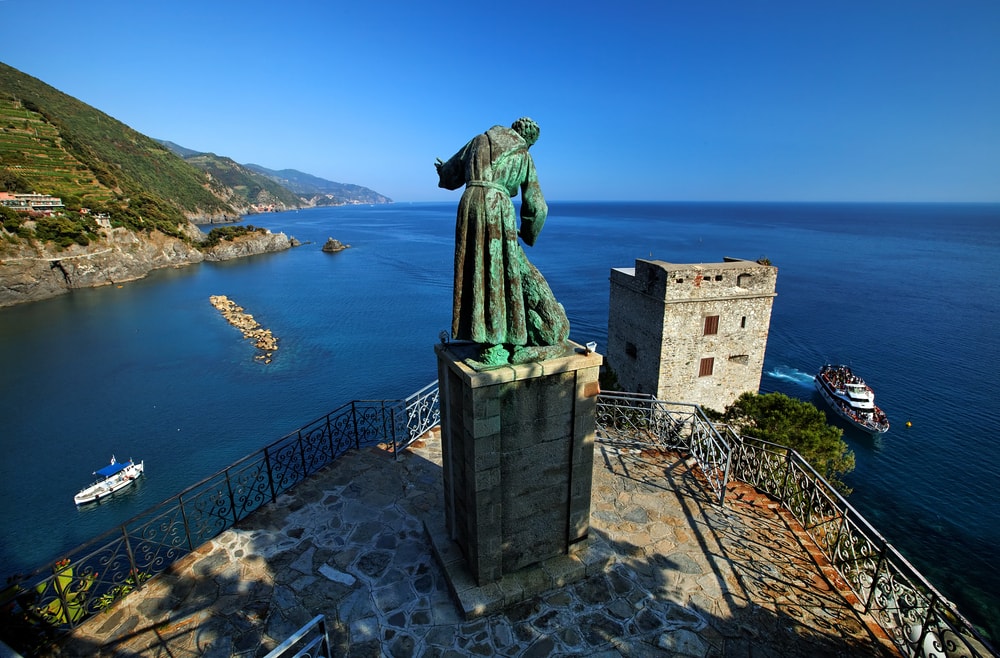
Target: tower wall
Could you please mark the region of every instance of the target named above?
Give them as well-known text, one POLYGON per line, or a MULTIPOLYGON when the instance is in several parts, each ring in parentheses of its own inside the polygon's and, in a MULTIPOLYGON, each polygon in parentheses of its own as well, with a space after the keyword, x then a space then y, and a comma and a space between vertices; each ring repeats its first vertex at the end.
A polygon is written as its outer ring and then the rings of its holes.
POLYGON ((612 269, 610 280, 608 360, 623 390, 651 394, 662 400, 694 403, 721 411, 745 391, 759 392, 778 268, 751 261, 727 258, 723 262, 707 264, 675 264, 662 261, 636 260, 634 268, 612 269))

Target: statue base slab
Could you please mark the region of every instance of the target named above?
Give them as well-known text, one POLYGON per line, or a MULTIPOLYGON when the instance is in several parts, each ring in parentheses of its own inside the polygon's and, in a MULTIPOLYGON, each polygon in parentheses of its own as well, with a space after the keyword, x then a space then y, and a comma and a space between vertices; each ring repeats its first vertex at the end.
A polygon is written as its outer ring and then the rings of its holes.
POLYGON ((424 520, 424 527, 436 559, 442 568, 451 593, 458 604, 463 616, 467 620, 489 615, 552 590, 566 586, 605 571, 615 561, 615 550, 608 541, 599 535, 593 534, 573 545, 567 555, 554 556, 533 565, 505 575, 495 582, 479 585, 471 572, 458 544, 449 538, 442 515, 424 520))

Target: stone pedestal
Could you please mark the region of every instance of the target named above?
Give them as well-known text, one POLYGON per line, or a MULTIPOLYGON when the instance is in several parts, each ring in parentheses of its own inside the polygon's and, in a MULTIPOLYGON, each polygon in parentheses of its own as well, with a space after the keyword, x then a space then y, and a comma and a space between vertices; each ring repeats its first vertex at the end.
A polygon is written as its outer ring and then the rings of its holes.
POLYGON ((567 555, 588 538, 598 379, 602 357, 571 343, 563 354, 541 362, 476 371, 463 361, 478 354, 476 345, 453 344, 437 345, 441 419, 446 534, 458 546, 470 575, 480 587, 555 557, 567 555))

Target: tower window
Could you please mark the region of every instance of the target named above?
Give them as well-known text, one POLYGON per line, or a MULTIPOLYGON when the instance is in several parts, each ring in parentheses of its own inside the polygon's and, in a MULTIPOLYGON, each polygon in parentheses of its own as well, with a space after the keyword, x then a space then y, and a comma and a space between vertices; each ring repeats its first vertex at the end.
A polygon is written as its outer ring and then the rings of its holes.
POLYGON ((625 352, 629 357, 636 358, 637 354, 637 349, 634 343, 626 342, 625 345, 625 352))
POLYGON ((746 328, 746 316, 742 316, 741 321, 741 325, 740 323, 741 328, 746 328))
POLYGON ((714 357, 701 358, 699 369, 699 377, 712 376, 714 369, 714 357))
POLYGON ((714 335, 718 333, 719 316, 717 315, 705 317, 704 326, 704 335, 714 335))

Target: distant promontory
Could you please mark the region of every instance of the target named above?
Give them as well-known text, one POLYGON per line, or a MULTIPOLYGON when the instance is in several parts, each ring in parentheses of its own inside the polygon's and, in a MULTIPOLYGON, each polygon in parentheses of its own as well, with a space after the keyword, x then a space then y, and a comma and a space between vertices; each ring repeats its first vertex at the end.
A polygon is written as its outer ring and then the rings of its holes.
POLYGON ((115 284, 143 278, 152 270, 169 267, 180 267, 204 261, 223 261, 252 255, 282 251, 298 245, 298 241, 281 233, 272 233, 265 229, 251 231, 205 248, 194 246, 205 237, 197 227, 189 224, 188 233, 194 238, 186 240, 154 231, 147 233, 135 232, 120 228, 106 230, 102 238, 84 246, 73 243, 67 247, 24 241, 5 244, 0 253, 0 307, 50 298, 74 289, 115 284))
POLYGON ((262 229, 246 230, 235 224, 248 215, 319 206, 390 203, 391 199, 363 186, 333 182, 292 169, 272 170, 256 165, 242 165, 227 157, 189 149, 142 134, 105 113, 20 71, 0 62, 0 307, 48 298, 75 289, 135 280, 158 268, 229 259, 287 249, 298 244, 291 238, 262 229), (196 224, 223 224, 234 230, 212 242, 215 229, 206 237, 196 224))

